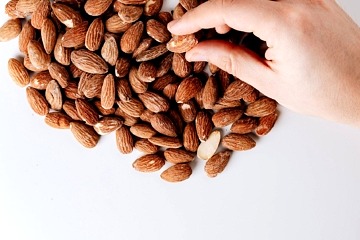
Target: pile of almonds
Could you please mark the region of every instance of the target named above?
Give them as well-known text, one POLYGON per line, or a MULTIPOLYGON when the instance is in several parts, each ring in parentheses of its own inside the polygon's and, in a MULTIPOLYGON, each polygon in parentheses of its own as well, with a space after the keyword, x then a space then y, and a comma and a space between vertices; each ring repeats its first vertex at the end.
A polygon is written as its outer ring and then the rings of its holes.
POLYGON ((8 41, 19 36, 19 50, 25 55, 22 60, 11 58, 8 63, 9 74, 15 83, 21 87, 26 87, 27 100, 35 113, 45 117, 45 124, 58 129, 70 129, 77 141, 87 148, 95 147, 101 136, 115 131, 117 147, 122 154, 130 154, 134 148, 145 154, 132 164, 135 169, 142 172, 151 172, 160 170, 167 161, 174 164, 160 174, 162 179, 172 182, 183 181, 191 175, 192 170, 189 164, 197 157, 206 161, 205 170, 208 176, 213 177, 222 172, 229 161, 232 151, 244 151, 255 147, 256 143, 251 136, 255 133, 259 136, 266 135, 272 128, 277 118, 275 101, 261 94, 251 86, 213 65, 205 62, 188 63, 183 55, 200 41, 208 39, 221 39, 236 43, 241 43, 259 54, 263 53, 264 44, 252 35, 232 30, 228 34, 218 35, 214 29, 202 30, 195 34, 180 36, 172 36, 166 26, 171 20, 180 18, 185 12, 202 3, 197 0, 181 0, 172 13, 161 11, 163 0, 56 0, 52 3, 48 0, 10 0, 6 5, 6 12, 10 18, 0 29, 0 41, 8 41), (230 133, 222 137, 221 128, 230 126, 230 133), (206 74, 207 65, 211 74, 206 74))

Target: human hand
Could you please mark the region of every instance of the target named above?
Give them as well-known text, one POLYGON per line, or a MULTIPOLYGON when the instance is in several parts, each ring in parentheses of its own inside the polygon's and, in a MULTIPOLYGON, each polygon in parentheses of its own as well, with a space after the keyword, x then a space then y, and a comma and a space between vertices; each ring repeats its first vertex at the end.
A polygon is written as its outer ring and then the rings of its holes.
POLYGON ((205 41, 200 43, 186 54, 187 61, 207 61, 214 64, 253 86, 269 97, 273 98, 286 107, 298 112, 360 127, 360 29, 352 20, 337 4, 334 0, 305 0, 301 1, 291 0, 272 1, 262 0, 211 0, 186 13, 182 18, 169 23, 168 28, 173 34, 180 35, 192 33, 202 29, 215 28, 220 34, 228 31, 229 27, 243 32, 253 32, 256 36, 265 41, 269 47, 265 54, 264 60, 246 48, 222 41, 205 41))

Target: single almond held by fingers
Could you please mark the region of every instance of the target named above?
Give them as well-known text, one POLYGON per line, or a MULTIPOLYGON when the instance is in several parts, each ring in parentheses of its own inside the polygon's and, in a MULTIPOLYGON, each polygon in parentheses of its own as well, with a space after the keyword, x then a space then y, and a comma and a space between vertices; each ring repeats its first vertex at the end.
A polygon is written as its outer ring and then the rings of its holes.
POLYGON ((221 144, 222 142, 223 147, 227 148, 231 150, 238 151, 243 151, 251 149, 255 147, 256 143, 251 137, 247 135, 243 135, 234 133, 230 133, 223 138, 221 144))
POLYGON ((162 171, 161 178, 164 180, 170 182, 180 182, 185 180, 189 178, 192 173, 192 170, 190 166, 186 163, 182 163, 180 164, 176 164, 170 167, 163 172, 162 171))
POLYGON ((154 172, 160 170, 165 163, 165 160, 161 157, 159 155, 153 154, 148 154, 150 155, 146 155, 139 158, 133 163, 133 168, 138 171, 143 172, 154 172))
POLYGON ((215 177, 223 171, 229 162, 232 151, 228 150, 226 150, 221 152, 220 152, 211 157, 206 163, 204 169, 206 170, 205 171, 209 177, 215 177))
POLYGON ((71 122, 70 125, 71 132, 72 132, 77 141, 85 147, 88 148, 92 148, 96 146, 100 138, 100 137, 92 127, 80 122, 71 122))
POLYGON ((184 53, 190 50, 196 45, 197 45, 198 41, 194 34, 190 34, 186 35, 180 35, 182 36, 177 35, 173 36, 173 37, 166 45, 168 50, 172 52, 179 53, 184 53))
POLYGON ((24 87, 29 84, 30 80, 29 74, 22 63, 16 59, 15 58, 11 58, 8 62, 8 71, 11 78, 18 86, 23 87, 24 87))

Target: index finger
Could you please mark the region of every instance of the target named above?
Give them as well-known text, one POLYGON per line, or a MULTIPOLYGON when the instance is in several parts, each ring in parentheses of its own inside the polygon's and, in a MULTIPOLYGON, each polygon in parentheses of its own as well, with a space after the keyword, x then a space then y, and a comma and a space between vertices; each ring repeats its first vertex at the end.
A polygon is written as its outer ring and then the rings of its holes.
POLYGON ((224 25, 225 24, 234 29, 245 32, 252 32, 263 40, 267 39, 270 32, 274 32, 274 28, 277 28, 281 24, 279 2, 266 0, 215 0, 206 2, 191 10, 185 13, 183 17, 168 24, 169 31, 177 35, 183 35, 193 33, 198 31, 201 29, 206 29, 224 25))

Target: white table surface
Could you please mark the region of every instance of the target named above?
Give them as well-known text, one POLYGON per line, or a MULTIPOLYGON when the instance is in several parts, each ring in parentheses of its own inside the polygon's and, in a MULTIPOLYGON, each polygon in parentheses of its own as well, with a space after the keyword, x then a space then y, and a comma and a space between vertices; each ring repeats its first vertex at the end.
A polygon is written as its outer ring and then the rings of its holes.
MULTIPOLYGON (((159 173, 144 174, 133 171, 131 164, 136 154, 128 156, 121 155, 116 148, 114 134, 101 139, 98 146, 92 150, 85 149, 76 142, 70 132, 51 129, 43 124, 43 118, 34 114, 26 102, 25 90, 14 85, 7 73, 7 58, 18 55, 17 39, 9 44, 0 43, 0 67, 1 71, 0 94, 0 240, 62 240, 66 239, 89 240, 164 240, 206 239, 285 240, 335 240, 339 239, 360 240, 360 130, 294 113, 282 108, 279 121, 271 133, 259 141, 256 149, 234 155, 224 173, 213 179, 206 177, 203 171, 203 162, 199 161, 190 179, 180 184, 169 184, 159 179, 159 173)), ((357 0, 339 1, 350 15, 360 24, 360 8, 357 0)), ((7 17, 1 12, 0 19, 3 23, 7 17)), ((5 1, 1 1, 0 10, 4 7, 5 1)))

